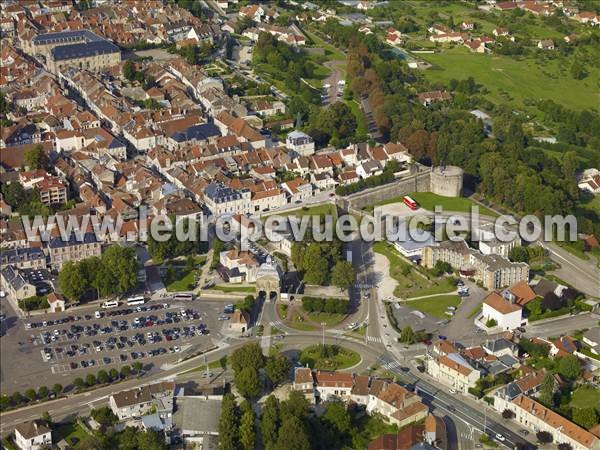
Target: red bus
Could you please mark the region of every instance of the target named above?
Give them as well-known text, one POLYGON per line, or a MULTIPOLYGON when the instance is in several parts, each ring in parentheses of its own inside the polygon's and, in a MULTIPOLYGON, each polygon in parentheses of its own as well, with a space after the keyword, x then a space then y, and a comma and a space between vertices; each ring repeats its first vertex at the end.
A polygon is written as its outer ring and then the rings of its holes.
POLYGON ((416 210, 418 209, 418 205, 417 202, 410 197, 408 196, 404 196, 403 198, 403 202, 412 210, 416 210))

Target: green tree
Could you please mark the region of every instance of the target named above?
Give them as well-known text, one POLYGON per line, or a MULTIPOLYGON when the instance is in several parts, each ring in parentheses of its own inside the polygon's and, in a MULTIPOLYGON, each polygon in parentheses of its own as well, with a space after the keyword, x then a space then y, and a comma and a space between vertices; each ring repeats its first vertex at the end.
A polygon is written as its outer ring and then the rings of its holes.
POLYGON ((111 370, 110 368, 109 375, 111 380, 114 381, 118 380, 119 376, 119 372, 117 369, 113 368, 111 370))
POLYGON ((52 418, 49 412, 48 411, 44 411, 41 416, 41 418, 45 423, 46 425, 50 427, 52 424, 52 418))
POLYGON ((512 248, 509 254, 509 259, 514 262, 526 262, 526 264, 529 260, 529 253, 527 249, 527 248, 521 246, 517 246, 513 248, 512 248))
POLYGON ((83 389, 86 385, 85 381, 80 377, 78 377, 73 380, 73 382, 74 386, 79 390, 83 389))
POLYGON ((332 284, 338 287, 343 290, 348 289, 355 283, 356 279, 356 273, 353 266, 351 262, 343 260, 339 260, 334 266, 332 270, 331 276, 331 280, 332 284))
POLYGON ((57 396, 62 393, 63 389, 63 387, 61 384, 57 383, 55 384, 54 384, 52 388, 52 392, 57 396))
POLYGON ((132 60, 128 60, 124 63, 123 68, 123 76, 129 81, 133 81, 135 77, 136 71, 135 65, 133 61, 132 60))
POLYGON ((59 274, 58 281, 62 294, 71 301, 79 301, 85 292, 86 288, 88 284, 86 279, 82 276, 80 269, 80 265, 71 261, 67 261, 63 266, 59 274))
POLYGON ((45 169, 49 166, 49 159, 47 154, 44 150, 42 145, 38 143, 34 148, 26 150, 24 156, 24 163, 30 170, 45 169))
POLYGON ((352 425, 350 416, 344 403, 340 402, 331 402, 327 404, 326 410, 323 416, 324 421, 335 431, 338 436, 342 436, 350 432, 352 425))
POLYGON ((255 426, 255 415, 253 409, 246 401, 242 408, 243 412, 241 417, 239 431, 239 439, 241 446, 243 450, 254 450, 255 446, 256 437, 255 426))
POLYGON ((401 331, 399 339, 401 343, 410 344, 414 343, 415 338, 415 334, 411 326, 407 325, 401 331))
POLYGON ((305 396, 301 393, 297 391, 291 391, 288 397, 288 400, 280 404, 281 416, 283 417, 287 415, 293 416, 303 421, 308 415, 310 406, 305 396))
POLYGON ((11 395, 11 400, 13 405, 17 406, 21 404, 23 401, 24 400, 22 395, 18 390, 11 395))
POLYGON ((100 370, 97 375, 97 379, 98 383, 103 384, 107 383, 111 380, 110 379, 107 372, 104 370, 100 370))
POLYGON ((277 448, 289 450, 310 450, 311 447, 309 439, 303 424, 299 419, 293 416, 284 416, 279 430, 277 442, 277 448))
POLYGON ((304 269, 304 280, 307 285, 323 285, 327 281, 329 268, 329 263, 326 257, 323 255, 321 247, 318 243, 311 243, 306 250, 303 263, 304 269))
POLYGON ((30 388, 25 391, 25 396, 29 401, 33 401, 37 399, 37 394, 35 390, 30 388))
POLYGON ((262 387, 261 382, 256 369, 252 367, 245 367, 240 370, 236 372, 234 378, 237 389, 243 397, 255 397, 259 395, 262 387))
POLYGON ((553 401, 554 392, 555 386, 555 382, 554 378, 551 373, 546 373, 542 382, 540 388, 538 395, 540 402, 546 405, 552 405, 553 401))
POLYGON ((123 366, 120 371, 120 374, 122 378, 127 378, 131 373, 131 367, 127 365, 125 366, 123 366))
POLYGON ((574 380, 578 378, 581 372, 581 366, 578 358, 574 355, 568 355, 558 359, 558 365, 557 369, 559 374, 569 380, 574 380))
POLYGON ((149 429, 142 432, 138 432, 136 436, 137 444, 138 449, 151 450, 162 450, 166 449, 166 445, 163 434, 153 429, 149 429))
POLYGON ((93 419, 100 424, 105 426, 109 426, 114 424, 118 422, 118 418, 107 405, 99 408, 93 409, 90 414, 93 419))
POLYGON ((48 397, 49 393, 49 391, 47 387, 45 386, 40 386, 38 389, 38 397, 41 399, 45 399, 48 397))
POLYGON ((247 344, 240 348, 235 350, 230 356, 229 361, 231 367, 236 374, 244 368, 250 367, 257 371, 264 367, 264 358, 259 342, 253 342, 247 344))
POLYGON ((95 435, 85 434, 81 439, 75 446, 75 450, 105 450, 107 444, 103 435, 95 435))
POLYGON ((8 408, 11 404, 11 400, 6 394, 2 394, 1 396, 0 394, 0 411, 3 411, 8 408))
POLYGON ((598 414, 595 408, 591 407, 586 408, 573 408, 572 417, 573 421, 584 428, 589 429, 596 425, 598 422, 598 414))
POLYGON ((275 396, 271 395, 266 399, 262 412, 260 426, 263 445, 268 450, 274 448, 277 440, 280 421, 279 422, 280 411, 278 399, 275 396))
POLYGON ((85 382, 88 387, 94 386, 97 382, 96 376, 95 375, 90 373, 90 374, 87 375, 85 379, 85 382))
POLYGON ((571 76, 579 81, 587 76, 587 72, 584 67, 578 59, 576 59, 573 63, 570 69, 571 76))
POLYGON ((239 420, 237 408, 235 403, 235 399, 232 394, 229 393, 224 395, 221 407, 221 413, 219 421, 219 450, 236 450, 238 442, 237 441, 238 436, 239 420))
POLYGON ((143 363, 137 361, 132 364, 132 368, 133 370, 136 374, 140 374, 143 369, 143 363))
POLYGON ((283 381, 291 368, 291 364, 288 358, 284 355, 279 353, 268 358, 266 363, 265 370, 267 376, 270 380, 273 385, 277 385, 283 381))

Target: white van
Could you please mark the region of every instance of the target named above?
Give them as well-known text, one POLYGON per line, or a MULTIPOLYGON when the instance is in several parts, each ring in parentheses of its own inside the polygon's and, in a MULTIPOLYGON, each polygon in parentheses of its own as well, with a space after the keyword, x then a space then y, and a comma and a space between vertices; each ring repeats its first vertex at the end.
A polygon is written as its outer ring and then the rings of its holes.
POLYGON ((118 307, 119 306, 119 302, 115 300, 113 301, 106 301, 102 304, 102 308, 106 309, 118 307))

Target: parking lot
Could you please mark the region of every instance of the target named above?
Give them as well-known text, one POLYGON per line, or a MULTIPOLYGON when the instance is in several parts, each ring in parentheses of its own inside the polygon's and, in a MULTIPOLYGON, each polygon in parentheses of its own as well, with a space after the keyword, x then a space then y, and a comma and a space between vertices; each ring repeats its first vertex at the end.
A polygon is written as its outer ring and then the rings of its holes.
POLYGON ((113 309, 97 310, 92 308, 28 319, 17 319, 12 316, 12 324, 1 339, 2 393, 59 382, 65 385, 77 377, 84 377, 89 373, 96 373, 101 369, 108 370, 139 362, 158 370, 162 365, 175 362, 188 353, 212 347, 215 334, 218 341, 223 322, 216 319, 223 314, 223 302, 192 302, 166 303, 156 301, 140 306, 121 306, 113 309), (19 364, 12 364, 18 358, 19 364))

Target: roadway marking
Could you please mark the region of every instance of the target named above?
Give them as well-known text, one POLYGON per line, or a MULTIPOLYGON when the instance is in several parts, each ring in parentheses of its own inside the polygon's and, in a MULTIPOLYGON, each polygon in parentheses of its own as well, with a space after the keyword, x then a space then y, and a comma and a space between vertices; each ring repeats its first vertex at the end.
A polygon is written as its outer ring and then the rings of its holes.
POLYGON ((367 336, 367 340, 368 342, 383 343, 383 341, 381 337, 367 336))
POLYGON ((397 361, 392 361, 382 364, 382 367, 386 369, 391 370, 397 368, 401 366, 401 363, 397 361))

